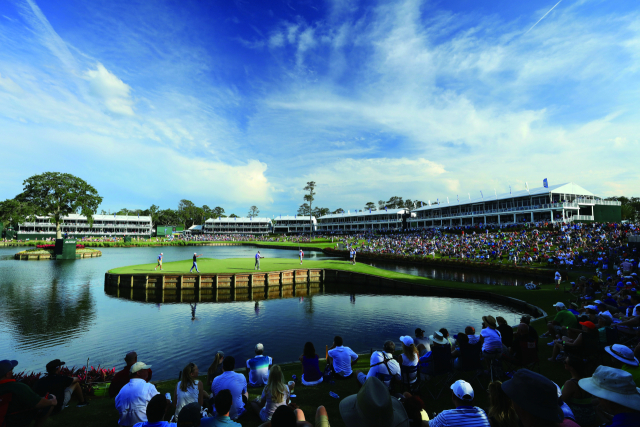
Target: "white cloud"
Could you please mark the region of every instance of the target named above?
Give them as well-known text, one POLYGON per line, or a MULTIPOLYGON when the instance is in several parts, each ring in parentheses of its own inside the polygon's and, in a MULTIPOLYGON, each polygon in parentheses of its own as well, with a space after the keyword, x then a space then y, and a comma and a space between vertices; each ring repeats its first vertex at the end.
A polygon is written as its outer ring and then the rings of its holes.
POLYGON ((110 72, 100 63, 98 63, 95 70, 86 70, 85 77, 89 84, 92 95, 102 100, 105 106, 109 111, 117 114, 133 116, 135 114, 133 108, 133 102, 130 95, 131 87, 110 72))
POLYGON ((14 82, 11 78, 7 77, 3 77, 0 73, 0 89, 2 89, 10 93, 14 94, 18 94, 22 92, 22 90, 20 86, 14 82))

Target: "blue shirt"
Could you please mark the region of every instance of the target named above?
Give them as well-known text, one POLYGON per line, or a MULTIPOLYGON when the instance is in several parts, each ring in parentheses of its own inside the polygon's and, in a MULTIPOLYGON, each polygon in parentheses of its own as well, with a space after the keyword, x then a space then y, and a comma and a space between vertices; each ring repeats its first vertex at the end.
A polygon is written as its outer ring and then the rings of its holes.
POLYGON ((640 423, 640 413, 636 412, 634 413, 621 413, 614 416, 611 424, 608 425, 608 427, 637 427, 640 423))
POLYGON ((257 261, 260 257, 261 256, 257 253, 256 252, 255 258, 257 261))
POLYGON ((262 355, 258 355, 246 361, 248 362, 246 364, 249 371, 249 383, 252 387, 263 386, 267 384, 269 372, 269 366, 273 363, 271 357, 262 355))
POLYGON ((242 425, 232 420, 227 416, 219 415, 215 417, 210 417, 201 419, 200 427, 218 427, 223 426, 240 427, 242 425))
POLYGON ((429 427, 435 427, 461 426, 470 427, 490 427, 490 423, 486 414, 483 410, 477 407, 465 406, 461 406, 454 409, 444 411, 439 414, 433 419, 429 421, 429 427))
POLYGON ((233 403, 230 412, 231 419, 237 419, 245 410, 244 404, 242 400, 242 396, 247 390, 247 382, 244 375, 231 371, 225 371, 213 380, 212 387, 212 392, 214 396, 221 391, 227 389, 231 392, 233 403))

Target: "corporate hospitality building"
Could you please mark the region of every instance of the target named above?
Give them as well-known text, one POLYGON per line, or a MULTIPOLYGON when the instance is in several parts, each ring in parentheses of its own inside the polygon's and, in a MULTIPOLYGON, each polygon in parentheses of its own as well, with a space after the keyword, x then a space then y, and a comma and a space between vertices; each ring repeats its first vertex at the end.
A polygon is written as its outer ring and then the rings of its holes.
MULTIPOLYGON (((71 237, 77 238, 86 237, 120 237, 127 236, 149 238, 153 232, 151 216, 98 215, 93 215, 93 225, 89 224, 86 216, 76 214, 72 214, 62 218, 61 230, 63 235, 67 234, 71 237)), ((25 222, 18 225, 16 238, 22 240, 56 238, 56 225, 46 216, 37 216, 33 222, 25 222)))
MULTIPOLYGON (((280 216, 275 218, 274 233, 308 233, 310 229, 310 216, 280 216)), ((313 232, 317 231, 317 221, 315 217, 311 217, 311 222, 313 225, 313 232)))
POLYGON ((211 218, 205 221, 203 229, 203 233, 208 234, 267 234, 272 232, 272 220, 268 218, 258 218, 254 217, 250 218, 246 217, 228 217, 224 218, 211 218))
POLYGON ((350 212, 326 215, 319 218, 318 229, 321 232, 338 232, 342 231, 349 232, 355 232, 373 230, 396 230, 404 228, 403 224, 413 215, 408 209, 388 209, 376 211, 360 211, 352 213, 350 212))
POLYGON ((498 224, 532 222, 568 222, 572 221, 621 222, 621 203, 616 201, 605 201, 573 182, 550 186, 518 191, 511 193, 485 195, 478 198, 462 197, 446 202, 440 202, 418 208, 412 211, 415 215, 407 220, 408 228, 415 228, 485 224, 498 224))

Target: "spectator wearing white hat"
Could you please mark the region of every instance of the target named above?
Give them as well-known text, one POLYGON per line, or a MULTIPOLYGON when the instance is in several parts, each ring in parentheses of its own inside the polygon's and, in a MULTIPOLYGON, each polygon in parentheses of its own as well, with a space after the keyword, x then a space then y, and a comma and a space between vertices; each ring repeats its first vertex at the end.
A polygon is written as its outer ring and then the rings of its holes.
POLYGON ((429 427, 459 426, 480 427, 490 427, 490 423, 485 411, 477 407, 473 406, 474 396, 474 391, 471 385, 467 382, 463 380, 458 380, 451 385, 452 395, 452 400, 455 408, 443 411, 427 423, 429 427))
POLYGON ((605 412, 614 415, 612 422, 609 427, 628 427, 640 425, 640 389, 636 387, 631 374, 619 369, 603 366, 599 366, 594 373, 592 377, 579 380, 580 387, 586 391, 599 398, 599 404, 605 412))
POLYGON ((398 361, 393 358, 393 354, 395 351, 395 343, 390 340, 384 342, 383 351, 376 351, 371 354, 370 363, 370 369, 366 375, 362 372, 356 370, 356 377, 362 386, 368 378, 375 377, 382 381, 389 389, 394 381, 401 381, 401 369, 398 361))
POLYGON ((569 328, 578 329, 578 322, 576 317, 572 312, 568 311, 564 303, 558 301, 554 306, 556 309, 556 315, 554 318, 554 320, 548 323, 548 333, 544 335, 554 337, 557 335, 561 335, 566 332, 566 329, 569 328))
POLYGON ((635 356, 633 350, 621 344, 614 344, 614 345, 605 347, 605 351, 610 354, 613 367, 621 369, 631 374, 635 383, 640 386, 640 368, 638 359, 635 356))
POLYGON ((124 427, 129 427, 141 422, 147 421, 146 409, 149 401, 159 393, 154 385, 146 382, 148 375, 148 370, 151 366, 141 362, 137 362, 130 367, 130 381, 120 391, 115 399, 115 404, 116 408, 120 414, 118 424, 124 427))
POLYGON ((268 381, 269 371, 273 363, 272 358, 268 356, 263 355, 264 349, 263 343, 257 343, 254 349, 256 356, 246 361, 246 365, 249 370, 249 385, 252 387, 258 387, 265 386, 268 381))

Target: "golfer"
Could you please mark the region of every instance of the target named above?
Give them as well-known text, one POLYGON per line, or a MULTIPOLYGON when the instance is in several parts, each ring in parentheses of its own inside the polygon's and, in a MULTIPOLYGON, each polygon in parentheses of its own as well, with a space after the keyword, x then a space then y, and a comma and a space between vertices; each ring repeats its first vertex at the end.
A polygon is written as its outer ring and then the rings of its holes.
POLYGON ((353 247, 353 253, 352 260, 354 266, 356 263, 356 253, 357 255, 356 247, 353 247))
POLYGON ((299 254, 300 264, 304 263, 303 262, 304 253, 300 248, 299 254))
POLYGON ((163 253, 159 253, 161 254, 158 257, 158 263, 156 267, 155 266, 154 271, 156 270, 159 265, 161 272, 162 270, 162 265, 163 253))
POLYGON ((197 258, 201 257, 202 255, 203 254, 197 255, 197 253, 194 253, 193 258, 193 264, 190 270, 191 273, 194 267, 199 274, 199 271, 197 265, 197 258))
POLYGON ((260 259, 265 257, 263 256, 261 256, 260 251, 258 251, 255 256, 255 265, 254 269, 256 270, 260 270, 260 259))

